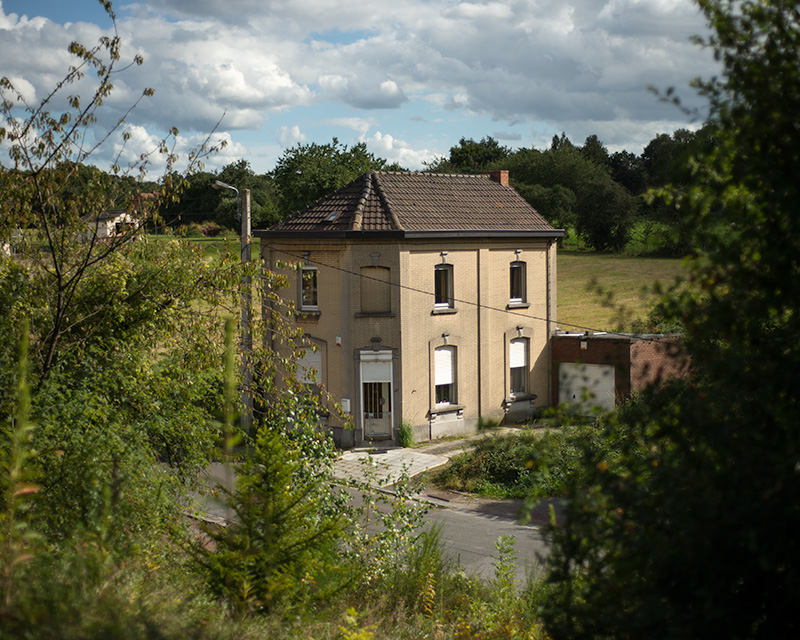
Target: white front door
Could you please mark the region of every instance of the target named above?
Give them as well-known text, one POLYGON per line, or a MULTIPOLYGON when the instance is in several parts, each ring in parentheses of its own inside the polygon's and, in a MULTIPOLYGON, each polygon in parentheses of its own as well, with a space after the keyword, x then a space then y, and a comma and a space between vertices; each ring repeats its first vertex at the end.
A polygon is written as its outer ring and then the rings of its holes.
POLYGON ((363 420, 364 438, 392 436, 393 417, 392 394, 392 354, 388 351, 381 352, 362 352, 361 357, 361 408, 363 420))

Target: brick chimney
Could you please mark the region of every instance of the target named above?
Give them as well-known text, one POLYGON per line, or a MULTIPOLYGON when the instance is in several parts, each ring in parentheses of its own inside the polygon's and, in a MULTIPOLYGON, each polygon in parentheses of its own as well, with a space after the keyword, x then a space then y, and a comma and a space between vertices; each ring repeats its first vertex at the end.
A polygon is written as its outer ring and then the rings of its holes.
POLYGON ((492 171, 487 171, 482 173, 489 176, 491 180, 496 182, 504 186, 509 186, 509 170, 494 170, 492 171))

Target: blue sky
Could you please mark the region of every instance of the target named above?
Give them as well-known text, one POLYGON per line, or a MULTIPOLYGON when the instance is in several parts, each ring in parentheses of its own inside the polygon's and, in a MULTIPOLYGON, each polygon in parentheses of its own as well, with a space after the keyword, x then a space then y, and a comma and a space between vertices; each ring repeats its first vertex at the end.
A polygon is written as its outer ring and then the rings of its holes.
MULTIPOLYGON (((298 143, 326 143, 336 136, 344 145, 365 142, 372 153, 415 170, 449 150, 461 138, 492 136, 509 147, 547 147, 553 135, 564 132, 577 144, 594 133, 613 151, 625 149, 638 153, 655 134, 699 124, 674 107, 661 102, 646 87, 676 88, 687 106, 702 105, 687 84, 697 76, 709 77, 717 70, 710 54, 688 41, 706 30, 701 14, 690 0, 400 0, 361 4, 348 0, 151 0, 114 5, 125 58, 141 53, 146 63, 121 74, 101 125, 113 122, 146 86, 157 92, 128 118, 131 140, 122 157, 134 159, 174 125, 182 132, 178 150, 184 154, 218 125, 215 136, 229 144, 206 164, 213 170, 244 157, 259 172, 271 170, 283 150, 298 143)), ((72 62, 65 49, 73 39, 89 45, 110 32, 111 22, 96 0, 1 0, 0 5, 0 68, 31 101, 43 98, 72 62)), ((114 138, 97 158, 100 165, 114 155, 114 138)))

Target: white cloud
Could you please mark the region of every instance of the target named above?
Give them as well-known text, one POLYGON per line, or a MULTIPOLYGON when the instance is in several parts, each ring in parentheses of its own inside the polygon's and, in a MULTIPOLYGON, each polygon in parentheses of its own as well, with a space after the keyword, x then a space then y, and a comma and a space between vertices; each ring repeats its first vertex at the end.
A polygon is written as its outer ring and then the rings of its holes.
POLYGON ((339 101, 354 107, 365 109, 383 109, 396 108, 408 100, 395 81, 388 79, 380 80, 359 75, 351 75, 347 76, 335 74, 324 75, 319 78, 319 83, 327 99, 339 101))
POLYGON ((299 126, 296 125, 292 126, 282 126, 278 129, 276 137, 279 144, 284 148, 294 147, 296 145, 300 143, 305 143, 307 139, 306 135, 302 133, 299 126))
POLYGON ((357 133, 359 142, 364 140, 368 131, 372 127, 373 123, 372 119, 356 117, 343 117, 341 118, 332 118, 327 120, 326 124, 336 128, 345 128, 353 130, 357 133))
MULTIPOLYGON (((354 131, 358 140, 366 140, 371 130, 396 131, 406 143, 378 133, 369 138, 377 155, 418 167, 429 135, 451 135, 450 146, 478 119, 498 123, 484 133, 508 128, 511 141, 517 134, 510 128, 526 122, 529 129, 595 133, 608 143, 637 145, 666 122, 680 123, 680 114, 647 92, 647 84, 683 89, 692 77, 717 72, 711 57, 688 42, 689 36, 705 29, 697 8, 691 0, 409 0, 365 4, 333 0, 240 0, 145 0, 116 7, 125 61, 141 52, 146 64, 125 71, 115 79, 115 91, 100 114, 100 125, 111 127, 147 86, 157 91, 130 116, 131 123, 155 135, 173 125, 192 135, 204 135, 220 122, 220 130, 248 143, 239 150, 269 147, 263 140, 264 123, 278 113, 324 106, 328 113, 313 112, 316 122, 297 117, 306 132, 334 126, 354 131), (403 118, 410 128, 396 125, 403 118)), ((92 44, 108 30, 84 21, 61 25, 42 18, 6 14, 0 4, 0 52, 5 74, 24 81, 25 96, 45 96, 74 61, 65 50, 71 40, 92 44)), ((287 147, 307 139, 298 126, 287 124, 274 134, 287 147)), ((89 77, 68 91, 90 92, 95 82, 89 77)), ((689 105, 698 104, 689 88, 682 90, 689 105)), ((328 141, 336 132, 315 133, 328 141)))
POLYGON ((413 170, 418 170, 423 168, 423 163, 430 160, 437 154, 428 149, 418 150, 413 149, 408 143, 395 139, 392 135, 376 132, 373 136, 365 140, 369 150, 376 156, 383 158, 390 162, 395 162, 405 168, 413 170))

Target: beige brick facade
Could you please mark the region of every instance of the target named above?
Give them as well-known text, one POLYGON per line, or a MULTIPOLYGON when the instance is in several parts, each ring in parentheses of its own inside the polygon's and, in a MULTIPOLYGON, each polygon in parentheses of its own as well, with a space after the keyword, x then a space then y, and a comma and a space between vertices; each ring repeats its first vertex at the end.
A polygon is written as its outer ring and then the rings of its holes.
POLYGON ((300 271, 279 267, 280 263, 301 264, 317 269, 317 309, 297 312, 297 324, 320 349, 320 381, 352 414, 355 430, 346 432, 332 419, 330 426, 344 447, 369 440, 394 439, 402 419, 413 426, 417 441, 475 431, 480 420, 523 420, 534 408, 547 405, 552 395, 550 371, 550 331, 555 328, 556 274, 555 238, 461 237, 445 234, 440 237, 379 239, 272 237, 265 231, 262 236, 262 258, 267 269, 288 273, 291 286, 281 294, 301 307, 300 271), (455 369, 453 402, 436 403, 436 348, 453 347, 455 369), (525 390, 512 395, 509 353, 512 339, 528 339, 525 390), (452 265, 453 307, 436 307, 434 271, 439 264, 452 265), (511 303, 510 264, 524 265, 524 293, 522 301, 511 303), (381 425, 369 418, 379 404, 390 423, 381 425))

